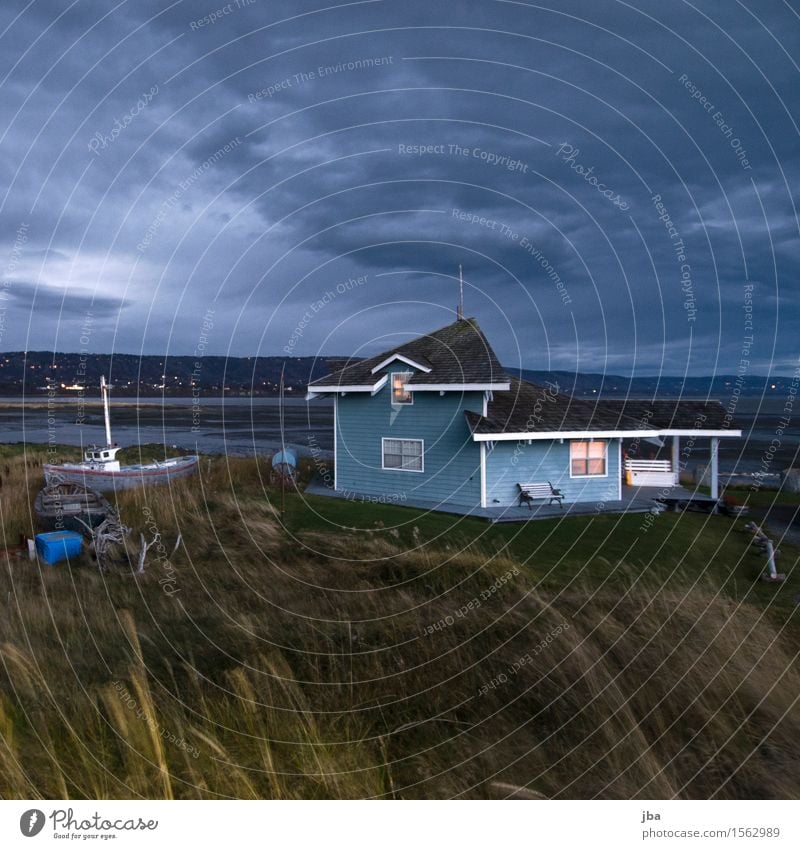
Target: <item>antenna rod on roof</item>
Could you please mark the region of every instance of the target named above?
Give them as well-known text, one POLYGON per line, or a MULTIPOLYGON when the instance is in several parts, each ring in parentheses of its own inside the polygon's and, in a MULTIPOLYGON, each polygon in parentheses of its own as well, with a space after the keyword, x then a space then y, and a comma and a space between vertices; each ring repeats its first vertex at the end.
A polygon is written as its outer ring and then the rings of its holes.
POLYGON ((463 276, 462 267, 459 263, 459 281, 460 285, 459 292, 459 302, 457 308, 457 320, 463 320, 464 315, 463 312, 463 276))

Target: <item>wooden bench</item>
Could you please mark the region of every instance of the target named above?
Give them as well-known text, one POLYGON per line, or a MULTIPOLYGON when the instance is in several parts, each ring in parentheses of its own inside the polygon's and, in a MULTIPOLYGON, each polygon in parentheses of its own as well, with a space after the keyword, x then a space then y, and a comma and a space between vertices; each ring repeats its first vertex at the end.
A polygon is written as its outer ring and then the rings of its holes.
POLYGON ((559 489, 555 489, 549 481, 546 482, 518 483, 517 485, 520 491, 519 496, 519 506, 522 506, 523 502, 528 504, 529 510, 532 510, 531 502, 538 499, 549 499, 549 505, 556 501, 563 510, 563 495, 559 489))

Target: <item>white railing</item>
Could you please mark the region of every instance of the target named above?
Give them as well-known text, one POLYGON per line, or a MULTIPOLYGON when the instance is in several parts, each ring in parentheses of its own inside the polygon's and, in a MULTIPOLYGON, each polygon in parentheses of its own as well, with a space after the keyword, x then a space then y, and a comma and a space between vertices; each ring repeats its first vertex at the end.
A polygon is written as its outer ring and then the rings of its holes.
POLYGON ((626 484, 634 486, 678 486, 678 473, 673 471, 669 460, 647 460, 625 459, 625 472, 626 484))

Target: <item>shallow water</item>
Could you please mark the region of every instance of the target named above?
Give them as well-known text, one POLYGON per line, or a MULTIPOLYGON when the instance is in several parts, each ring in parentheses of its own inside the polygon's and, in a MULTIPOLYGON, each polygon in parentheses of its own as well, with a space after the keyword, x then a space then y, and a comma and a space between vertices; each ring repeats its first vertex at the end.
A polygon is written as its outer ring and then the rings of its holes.
MULTIPOLYGON (((333 404, 322 399, 308 404, 301 398, 287 398, 284 403, 282 424, 278 398, 203 398, 195 405, 192 398, 115 398, 112 407, 112 429, 114 441, 123 446, 141 443, 159 443, 205 453, 226 453, 240 455, 272 452, 284 443, 307 455, 312 445, 324 452, 333 451, 333 404)), ((790 410, 789 425, 779 432, 786 406, 784 398, 753 399, 745 397, 736 404, 734 426, 742 430, 742 439, 722 439, 720 445, 720 470, 725 473, 777 475, 782 469, 798 464, 797 454, 800 449, 800 400, 796 410, 790 410)), ((49 402, 47 396, 31 398, 0 398, 0 442, 50 443, 80 446, 105 442, 102 409, 98 399, 91 399, 82 406, 76 398, 57 398, 49 402)), ((708 462, 708 445, 699 440, 686 469, 708 462)), ((668 444, 663 450, 668 457, 668 444)))
MULTIPOLYGON (((240 455, 269 452, 284 443, 295 447, 302 453, 308 453, 310 443, 325 451, 333 450, 333 405, 325 401, 308 404, 301 399, 287 399, 284 404, 282 422, 279 401, 275 398, 222 398, 203 399, 195 406, 191 398, 115 399, 111 412, 112 436, 115 442, 123 446, 141 443, 159 443, 205 453, 226 453, 240 455)), ((102 406, 94 400, 81 407, 74 398, 54 399, 55 403, 49 404, 47 397, 28 400, 0 398, 0 441, 8 443, 66 444, 80 446, 105 443, 102 406)))

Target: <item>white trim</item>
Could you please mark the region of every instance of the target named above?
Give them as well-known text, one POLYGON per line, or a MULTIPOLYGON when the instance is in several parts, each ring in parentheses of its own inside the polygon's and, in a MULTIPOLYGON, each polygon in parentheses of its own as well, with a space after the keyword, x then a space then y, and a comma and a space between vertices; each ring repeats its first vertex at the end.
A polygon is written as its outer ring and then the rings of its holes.
POLYGON ((642 437, 668 435, 710 437, 741 437, 741 431, 705 431, 697 429, 679 431, 641 430, 623 431, 619 430, 599 431, 568 431, 497 433, 473 433, 472 437, 474 441, 504 441, 568 439, 587 439, 591 438, 604 439, 642 437))
POLYGON ((381 466, 382 470, 393 471, 417 473, 424 473, 425 469, 424 452, 425 452, 424 439, 400 437, 381 437, 381 466), (385 453, 384 444, 388 440, 406 442, 419 442, 422 448, 420 456, 422 469, 414 469, 398 467, 386 467, 384 464, 385 453))
MULTIPOLYGON (((608 478, 609 474, 608 454, 609 452, 609 439, 587 438, 571 440, 569 446, 569 477, 572 479, 597 479, 608 478), (573 445, 579 442, 593 442, 602 442, 604 445, 604 466, 605 470, 604 474, 596 474, 574 475, 572 472, 572 451, 573 445)), ((587 460, 592 459, 587 455, 587 460)))
MULTIPOLYGON (((392 406, 397 408, 409 406, 413 406, 414 402, 414 397, 413 392, 410 392, 410 399, 407 401, 396 401, 394 397, 395 388, 394 383, 394 375, 407 375, 412 373, 406 371, 398 372, 389 372, 390 402, 392 406)), ((401 387, 404 391, 408 391, 406 384, 401 383, 401 387)))
POLYGON ((486 443, 481 443, 479 447, 480 453, 480 504, 483 509, 487 506, 486 477, 486 443))
POLYGON ((618 500, 622 501, 622 478, 623 474, 622 461, 622 438, 617 439, 618 449, 618 496, 618 500))
POLYGON ((460 384, 453 383, 435 384, 414 384, 410 383, 405 386, 409 391, 510 391, 510 383, 482 383, 460 384))
POLYGON ((656 434, 660 436, 691 436, 693 435, 707 437, 741 437, 743 431, 730 429, 724 430, 683 429, 665 429, 656 431, 656 434))
POLYGON ((312 394, 326 393, 366 392, 376 393, 385 385, 388 380, 388 375, 383 375, 375 384, 367 385, 346 385, 330 386, 314 385, 307 390, 312 394))
POLYGON ((414 361, 411 359, 401 354, 393 354, 374 367, 371 371, 373 375, 395 360, 399 360, 408 365, 420 370, 425 373, 430 373, 432 369, 414 361))
POLYGON ((473 433, 473 441, 518 441, 523 440, 532 441, 536 440, 571 439, 586 439, 590 438, 605 439, 620 437, 640 437, 653 435, 654 431, 563 431, 539 432, 531 431, 508 433, 473 433))
POLYGON ((719 440, 717 436, 711 439, 710 456, 710 472, 711 476, 710 485, 710 496, 715 499, 719 499, 719 484, 718 480, 719 454, 719 440))
POLYGON ((482 416, 485 418, 488 414, 488 405, 490 392, 487 390, 484 392, 482 410, 482 416))
POLYGON ((334 400, 334 492, 338 489, 337 481, 338 475, 338 458, 337 454, 338 432, 338 395, 334 395, 334 400))

